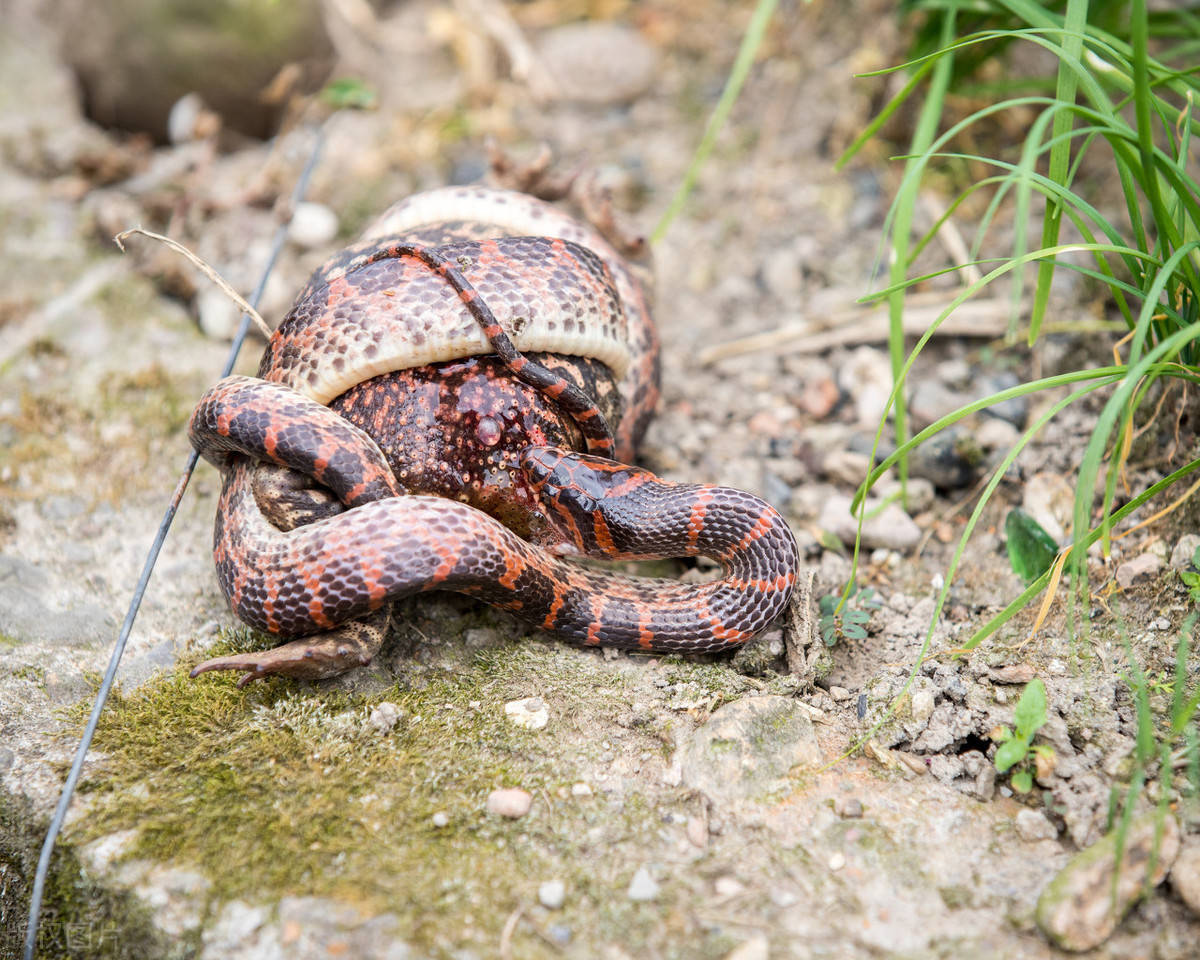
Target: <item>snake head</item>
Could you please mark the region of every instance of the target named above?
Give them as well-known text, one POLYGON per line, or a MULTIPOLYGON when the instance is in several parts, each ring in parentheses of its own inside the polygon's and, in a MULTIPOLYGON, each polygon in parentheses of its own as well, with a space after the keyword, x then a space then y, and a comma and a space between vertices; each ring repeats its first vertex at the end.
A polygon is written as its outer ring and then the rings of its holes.
POLYGON ((560 542, 553 551, 561 555, 579 555, 614 558, 631 558, 642 555, 630 539, 621 518, 626 496, 657 477, 643 469, 561 448, 534 446, 525 449, 521 454, 520 465, 532 492, 541 505, 548 526, 560 542))

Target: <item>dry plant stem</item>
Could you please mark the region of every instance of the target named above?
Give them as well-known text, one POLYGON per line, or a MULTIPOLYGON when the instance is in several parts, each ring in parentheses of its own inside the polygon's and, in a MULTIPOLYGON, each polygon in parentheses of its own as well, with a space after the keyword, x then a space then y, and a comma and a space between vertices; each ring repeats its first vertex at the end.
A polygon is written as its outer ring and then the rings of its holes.
MULTIPOLYGON (((971 256, 967 245, 961 233, 951 218, 946 218, 938 229, 937 237, 954 264, 962 268, 962 276, 966 284, 973 283, 981 279, 982 275, 977 265, 971 262, 971 256)), ((919 201, 924 212, 935 223, 946 214, 944 203, 929 193, 924 192, 919 195, 919 201)))
POLYGON ((540 103, 550 102, 558 96, 558 85, 504 5, 498 0, 454 0, 454 5, 460 16, 468 24, 476 24, 503 50, 509 62, 513 78, 527 86, 534 100, 540 103))
MULTIPOLYGON (((887 305, 855 308, 831 314, 823 324, 833 328, 814 333, 812 323, 787 324, 776 329, 710 347, 700 352, 698 359, 703 366, 723 359, 766 350, 812 354, 843 346, 886 341, 888 334, 887 305)), ((965 302, 936 329, 936 336, 968 336, 992 339, 1006 334, 1012 304, 1007 299, 992 298, 965 302)), ((946 295, 940 292, 922 303, 920 296, 910 296, 903 322, 905 335, 917 336, 924 333, 943 311, 948 301, 946 295)))
POLYGON ((512 938, 518 923, 522 917, 524 910, 524 906, 518 906, 508 917, 502 930, 499 942, 499 956, 504 960, 512 960, 512 938))
POLYGON ((218 272, 205 261, 186 247, 168 237, 137 227, 122 231, 113 238, 121 252, 125 252, 124 240, 131 235, 138 234, 160 242, 186 258, 195 266, 245 313, 250 316, 256 327, 268 340, 273 332, 255 308, 239 294, 220 276, 218 272))

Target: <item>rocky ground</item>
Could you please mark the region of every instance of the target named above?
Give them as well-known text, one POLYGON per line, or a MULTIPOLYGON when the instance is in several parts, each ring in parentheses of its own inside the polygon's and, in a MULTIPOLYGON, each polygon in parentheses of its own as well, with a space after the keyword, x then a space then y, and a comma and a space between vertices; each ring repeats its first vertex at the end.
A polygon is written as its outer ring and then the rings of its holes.
MULTIPOLYGON (((187 668, 214 652, 262 643, 235 625, 219 596, 208 547, 218 476, 200 466, 159 561, 54 864, 38 956, 103 957, 851 957, 1054 957, 1067 947, 1101 940, 1111 882, 1110 802, 1131 779, 1137 722, 1126 649, 1146 673, 1155 718, 1169 706, 1177 633, 1193 604, 1172 570, 1187 566, 1189 508, 1116 544, 1112 562, 1095 559, 1088 631, 1070 631, 1058 605, 1031 644, 1027 612, 963 658, 951 654, 1022 589, 1004 553, 1004 513, 1020 504, 1057 536, 1069 518, 1073 473, 1099 406, 1069 408, 1019 457, 974 533, 940 616, 935 606, 979 476, 1058 395, 994 407, 918 455, 908 508, 883 504, 864 526, 859 583, 875 591, 867 638, 786 650, 782 625, 732 661, 602 654, 565 647, 463 597, 405 601, 394 636, 372 667, 320 685, 272 681, 237 691, 228 676, 186 680, 187 668), (1023 795, 994 767, 995 736, 1034 677, 1044 682, 1048 705, 1034 790, 1023 795), (1061 895, 1037 904, 1054 877, 1061 895)), ((17 956, 39 842, 139 570, 188 450, 183 428, 193 402, 221 369, 234 312, 177 258, 137 238, 123 257, 107 238, 139 223, 185 240, 242 291, 252 288, 312 138, 304 121, 270 144, 227 133, 214 151, 204 111, 176 114, 183 141, 167 147, 89 123, 59 45, 65 22, 12 2, 0 31, 0 957, 17 956)), ((889 360, 862 304, 897 171, 882 144, 839 173, 832 163, 886 94, 882 82, 852 76, 904 58, 896 10, 884 3, 787 5, 688 206, 655 248, 665 396, 641 459, 666 477, 727 483, 760 493, 789 516, 819 597, 839 590, 851 572, 849 499, 865 471, 890 380, 889 360)), ((266 292, 262 313, 276 321, 310 270, 396 197, 484 174, 486 136, 524 157, 548 141, 564 161, 598 168, 634 221, 649 227, 679 181, 732 61, 749 9, 660 2, 608 11, 636 31, 557 25, 573 12, 547 2, 519 6, 520 27, 539 44, 530 62, 498 55, 485 4, 406 3, 366 32, 347 4, 326 4, 326 42, 365 74, 379 109, 333 115, 308 198, 266 292)), ((1138 810, 1163 799, 1173 810, 1164 835, 1136 820, 1127 833, 1122 898, 1133 899, 1149 859, 1163 883, 1094 948, 1095 957, 1189 957, 1196 951, 1200 817, 1154 769, 1138 810)), ((920 427, 969 400, 1055 370, 1104 362, 1116 337, 1056 334, 1031 352, 1002 347, 1004 307, 983 303, 970 318, 976 337, 939 338, 914 373, 913 417, 920 427)), ((1138 490, 1194 444, 1177 395, 1163 404, 1177 432, 1136 445, 1128 482, 1138 490)), ((1065 326, 1097 316, 1090 292, 1063 283, 1054 310, 1065 326)), ((932 318, 953 293, 936 285, 915 295, 912 316, 932 318)), ((957 256, 950 235, 926 254, 936 268, 957 256)), ((261 344, 251 342, 238 365, 251 373, 261 344)), ((794 637, 812 640, 800 608, 794 637)))

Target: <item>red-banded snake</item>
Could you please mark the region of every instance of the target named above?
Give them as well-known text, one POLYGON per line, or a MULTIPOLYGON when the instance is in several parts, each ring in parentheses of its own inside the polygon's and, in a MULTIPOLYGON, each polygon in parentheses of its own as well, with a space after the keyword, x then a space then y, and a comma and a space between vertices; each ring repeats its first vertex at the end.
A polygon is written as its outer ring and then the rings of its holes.
POLYGON ((358 244, 333 257, 310 281, 269 342, 257 378, 228 377, 201 398, 189 425, 190 440, 224 475, 213 549, 220 583, 237 617, 253 626, 292 640, 273 650, 211 659, 194 670, 242 670, 241 683, 270 673, 320 679, 369 662, 381 643, 391 601, 427 590, 451 590, 483 599, 565 639, 586 644, 685 652, 717 651, 742 643, 771 623, 789 601, 798 565, 796 544, 784 518, 760 498, 729 487, 669 482, 596 453, 631 459, 657 401, 658 345, 640 275, 595 231, 531 196, 483 188, 449 188, 414 196, 391 209, 358 244), (700 585, 611 575, 561 559, 569 554, 631 559, 704 555, 722 562, 725 576, 700 585))

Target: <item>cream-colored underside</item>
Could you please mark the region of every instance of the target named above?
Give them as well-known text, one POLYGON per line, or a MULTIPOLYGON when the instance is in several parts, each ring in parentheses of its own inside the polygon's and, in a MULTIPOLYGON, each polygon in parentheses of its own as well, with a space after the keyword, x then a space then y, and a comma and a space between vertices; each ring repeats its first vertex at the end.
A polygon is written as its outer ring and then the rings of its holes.
MULTIPOLYGON (((485 236, 541 236, 571 241, 591 250, 609 265, 610 270, 623 270, 619 256, 598 233, 546 203, 523 194, 481 187, 448 187, 417 194, 394 205, 363 233, 364 240, 400 237, 442 223, 477 223, 485 236)), ((417 324, 412 317, 388 316, 385 310, 377 312, 374 324, 385 323, 386 333, 376 344, 381 353, 369 359, 359 350, 350 350, 353 362, 339 372, 328 361, 315 358, 312 364, 289 372, 292 387, 325 404, 364 380, 380 375, 438 362, 494 352, 476 321, 455 297, 443 310, 433 312, 417 324)), ((519 351, 591 357, 609 367, 618 381, 624 379, 632 363, 627 330, 602 321, 602 316, 572 315, 574 330, 564 330, 567 320, 555 298, 530 291, 529 309, 523 312, 521 329, 515 334, 512 313, 503 299, 488 303, 519 351)))

